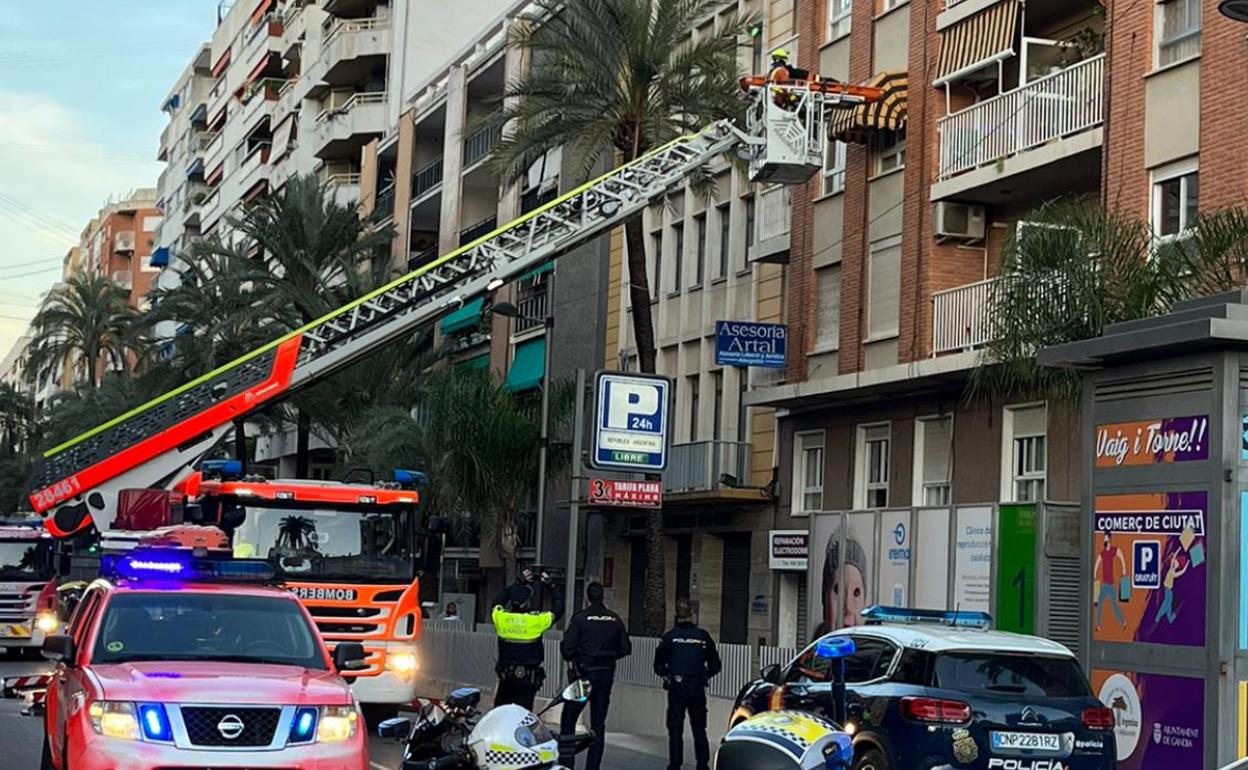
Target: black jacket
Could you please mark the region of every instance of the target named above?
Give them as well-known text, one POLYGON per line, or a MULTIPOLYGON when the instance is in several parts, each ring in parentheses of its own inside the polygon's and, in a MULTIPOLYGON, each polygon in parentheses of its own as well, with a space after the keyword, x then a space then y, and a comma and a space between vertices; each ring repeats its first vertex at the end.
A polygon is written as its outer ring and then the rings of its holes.
POLYGON ((574 614, 570 620, 561 643, 561 653, 564 659, 575 665, 582 673, 601 670, 613 670, 617 660, 629 656, 632 651, 631 642, 624 623, 618 614, 598 602, 574 614))
POLYGON ((654 670, 659 677, 679 676, 705 682, 717 675, 723 667, 714 642, 709 633, 690 622, 680 621, 663 636, 655 653, 654 670))

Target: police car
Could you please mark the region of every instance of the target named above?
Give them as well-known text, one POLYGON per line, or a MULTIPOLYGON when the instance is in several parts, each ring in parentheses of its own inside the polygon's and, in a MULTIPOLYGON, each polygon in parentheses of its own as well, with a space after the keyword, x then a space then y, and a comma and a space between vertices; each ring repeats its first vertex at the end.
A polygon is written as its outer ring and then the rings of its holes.
MULTIPOLYGON (((991 617, 984 613, 940 612, 873 607, 862 613, 866 625, 838 630, 824 638, 846 636, 854 641, 855 652, 845 659, 844 677, 847 694, 846 731, 854 735, 854 770, 1111 770, 1115 767, 1114 716, 1094 695, 1074 655, 1063 645, 1040 638, 990 630, 991 617)), ((787 666, 769 665, 737 695, 730 727, 758 712, 781 710, 813 711, 835 718, 829 711, 833 667, 816 654, 816 641, 787 666)))

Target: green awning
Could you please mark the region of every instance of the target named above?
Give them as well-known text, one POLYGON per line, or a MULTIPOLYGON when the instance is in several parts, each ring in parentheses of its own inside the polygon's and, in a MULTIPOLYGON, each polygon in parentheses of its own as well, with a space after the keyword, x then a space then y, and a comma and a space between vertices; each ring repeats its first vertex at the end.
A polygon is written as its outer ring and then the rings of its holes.
POLYGON ((443 334, 450 334, 475 327, 479 322, 484 309, 484 298, 477 298, 466 303, 460 308, 450 313, 443 318, 441 324, 441 330, 443 334))
POLYGON ((483 354, 478 356, 460 361, 455 364, 455 368, 459 371, 472 370, 489 370, 490 362, 489 354, 483 354))
POLYGON ((507 374, 504 387, 508 390, 514 392, 520 392, 532 389, 540 386, 544 372, 546 344, 545 336, 517 344, 513 361, 507 374))
POLYGON ((521 276, 518 280, 523 280, 533 278, 547 272, 553 271, 554 261, 548 261, 521 276))

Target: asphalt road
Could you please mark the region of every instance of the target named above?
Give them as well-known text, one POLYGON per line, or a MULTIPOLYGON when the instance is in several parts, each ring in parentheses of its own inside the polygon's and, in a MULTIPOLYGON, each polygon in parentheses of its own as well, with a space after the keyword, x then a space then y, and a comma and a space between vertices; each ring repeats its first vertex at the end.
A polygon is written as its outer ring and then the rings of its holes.
MULTIPOLYGON (((43 738, 43 723, 40 717, 22 716, 21 711, 24 705, 20 700, 0 699, 0 770, 37 770, 43 738)), ((653 752, 658 741, 632 738, 626 742, 632 746, 642 746, 653 753, 624 748, 618 744, 609 746, 604 757, 603 770, 658 770, 667 764, 653 752)), ((398 767, 401 751, 399 744, 375 737, 371 739, 370 753, 373 767, 377 770, 393 770, 398 767)), ((0 679, 48 671, 48 664, 41 660, 19 659, 0 651, 0 679)))

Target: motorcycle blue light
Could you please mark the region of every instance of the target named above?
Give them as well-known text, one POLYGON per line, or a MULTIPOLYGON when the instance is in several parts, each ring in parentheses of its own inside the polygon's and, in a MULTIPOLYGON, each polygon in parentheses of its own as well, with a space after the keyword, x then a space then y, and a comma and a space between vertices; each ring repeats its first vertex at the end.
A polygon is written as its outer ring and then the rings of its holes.
POLYGON ((857 647, 851 638, 842 636, 832 636, 821 640, 817 643, 815 653, 817 658, 826 659, 839 659, 853 655, 857 647))
POLYGON ((144 704, 139 706, 140 720, 142 725, 145 738, 152 741, 168 742, 172 741, 172 735, 171 726, 165 708, 159 704, 144 704))
POLYGON ((297 710, 291 726, 290 742, 295 743, 309 742, 314 737, 318 710, 314 707, 302 707, 297 710))

